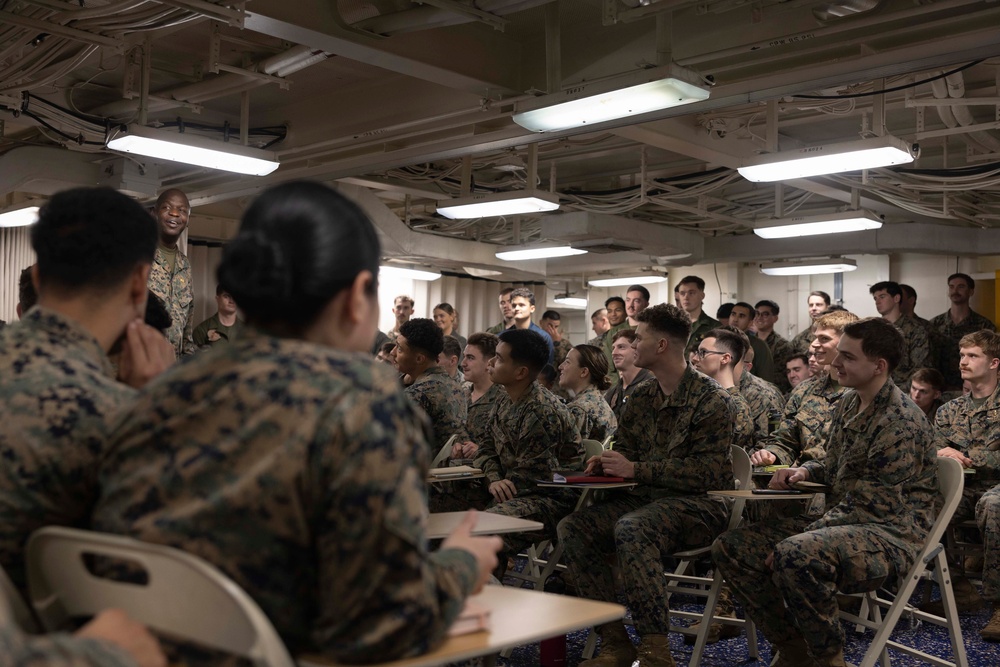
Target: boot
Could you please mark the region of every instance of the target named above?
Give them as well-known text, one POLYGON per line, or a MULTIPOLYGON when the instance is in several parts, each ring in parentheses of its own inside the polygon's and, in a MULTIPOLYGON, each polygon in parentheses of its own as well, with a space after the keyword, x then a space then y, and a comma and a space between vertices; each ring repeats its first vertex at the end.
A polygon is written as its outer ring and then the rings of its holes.
POLYGON ((973 555, 965 558, 963 562, 963 568, 966 573, 980 573, 983 571, 984 559, 982 555, 973 555))
POLYGON ((834 655, 827 656, 814 660, 814 664, 820 667, 848 667, 844 657, 843 650, 841 649, 834 655))
MULTIPOLYGON (((952 586, 955 597, 958 614, 969 614, 976 613, 984 607, 984 600, 974 586, 966 577, 954 576, 952 580, 952 586)), ((920 610, 937 616, 944 617, 944 608, 942 600, 936 600, 919 606, 920 610)))
MULTIPOLYGON (((713 644, 724 638, 728 639, 737 637, 742 633, 739 626, 717 623, 711 623, 707 637, 706 644, 713 644)), ((723 617, 736 618, 734 606, 728 586, 723 585, 718 598, 714 615, 723 617)), ((683 636, 685 645, 694 645, 697 638, 696 634, 685 634, 683 636)), ((701 620, 689 626, 690 630, 697 633, 700 626, 701 620)))
POLYGON ((1000 642, 1000 604, 994 603, 991 617, 989 621, 980 633, 983 640, 989 642, 1000 642))
POLYGON ((815 667, 816 663, 809 654, 805 641, 800 637, 795 637, 797 638, 784 642, 773 644, 772 649, 774 654, 774 658, 771 663, 771 667, 815 667))
POLYGON ((652 634, 642 636, 638 652, 639 660, 639 667, 676 667, 676 664, 671 655, 669 643, 667 635, 652 634))
POLYGON ((601 639, 599 656, 580 663, 578 667, 630 667, 636 658, 637 652, 631 640, 623 623, 617 622, 603 625, 596 629, 601 639))

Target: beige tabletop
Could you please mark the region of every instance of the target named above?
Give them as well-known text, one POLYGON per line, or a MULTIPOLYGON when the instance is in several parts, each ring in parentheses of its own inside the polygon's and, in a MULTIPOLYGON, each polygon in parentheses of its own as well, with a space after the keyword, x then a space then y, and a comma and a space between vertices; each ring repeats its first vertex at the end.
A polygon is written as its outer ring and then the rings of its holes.
MULTIPOLYGON (((494 655, 505 649, 537 642, 541 640, 622 618, 626 610, 621 605, 509 587, 486 586, 481 593, 470 599, 491 610, 490 629, 447 639, 439 648, 422 656, 385 663, 381 663, 381 667, 434 667, 482 656, 494 655)), ((311 656, 298 658, 298 666, 321 665, 327 666, 338 664, 311 656)))
POLYGON ((711 490, 706 493, 711 496, 719 496, 737 499, 741 498, 749 500, 796 500, 811 499, 817 494, 808 492, 786 493, 775 494, 759 493, 754 493, 749 489, 734 490, 711 490))
POLYGON ((429 470, 427 479, 428 483, 456 481, 479 479, 484 477, 483 470, 469 466, 449 466, 451 467, 434 468, 429 470))
POLYGON ((581 483, 544 482, 540 481, 535 484, 540 487, 553 488, 593 489, 597 490, 606 489, 612 489, 631 488, 637 486, 637 483, 633 481, 617 482, 581 483))
MULTIPOLYGON (((486 512, 477 512, 477 525, 473 531, 473 535, 489 535, 518 532, 528 532, 540 530, 544 527, 540 522, 486 512)), ((429 515, 427 530, 428 539, 438 539, 447 537, 461 521, 467 512, 451 512, 433 513, 429 515)))

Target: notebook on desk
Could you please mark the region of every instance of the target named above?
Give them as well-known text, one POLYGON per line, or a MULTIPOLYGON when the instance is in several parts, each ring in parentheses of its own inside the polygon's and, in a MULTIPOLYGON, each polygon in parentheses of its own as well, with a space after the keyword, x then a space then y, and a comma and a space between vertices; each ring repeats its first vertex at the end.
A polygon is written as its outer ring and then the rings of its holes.
POLYGON ((556 483, 579 484, 584 484, 591 483, 595 484, 608 483, 620 483, 626 481, 622 477, 587 475, 577 471, 563 471, 559 472, 554 472, 552 482, 556 483))

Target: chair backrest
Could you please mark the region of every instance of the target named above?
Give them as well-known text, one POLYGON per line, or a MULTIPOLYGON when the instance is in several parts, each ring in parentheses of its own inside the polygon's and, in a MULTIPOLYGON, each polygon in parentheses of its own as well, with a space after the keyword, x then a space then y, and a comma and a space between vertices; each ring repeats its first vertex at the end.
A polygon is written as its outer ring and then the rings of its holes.
POLYGON ((604 446, 601 441, 590 439, 583 439, 582 444, 584 451, 584 462, 595 456, 600 456, 604 450, 604 446))
MULTIPOLYGON (((731 446, 732 465, 735 482, 734 486, 737 490, 750 488, 750 482, 752 474, 752 464, 748 455, 742 447, 735 445, 731 446)), ((731 510, 728 530, 738 528, 742 520, 743 511, 746 503, 746 499, 740 498, 734 501, 731 510)))
POLYGON ((431 463, 430 468, 432 469, 442 467, 442 465, 450 457, 453 446, 458 439, 458 434, 453 434, 440 449, 431 463))
POLYGON ((4 569, 0 566, 0 606, 4 607, 4 617, 8 622, 13 621, 25 632, 31 634, 38 634, 41 630, 38 623, 21 594, 11 580, 4 569))
POLYGON ((270 621, 255 602, 238 586, 214 567, 196 556, 170 547, 145 543, 130 538, 61 527, 47 527, 33 533, 27 547, 27 567, 31 600, 40 620, 48 631, 62 629, 70 618, 92 616, 105 608, 118 608, 152 629, 182 640, 250 659, 257 665, 273 667, 294 667, 294 663, 270 621), (144 568, 149 579, 146 584, 116 581, 91 574, 85 563, 84 555, 96 555, 136 564, 144 568))
POLYGON ((937 515, 928 535, 925 545, 925 551, 933 550, 942 540, 945 532, 961 500, 964 487, 964 473, 962 465, 955 459, 938 456, 937 461, 937 473, 938 487, 943 499, 943 504, 937 515))

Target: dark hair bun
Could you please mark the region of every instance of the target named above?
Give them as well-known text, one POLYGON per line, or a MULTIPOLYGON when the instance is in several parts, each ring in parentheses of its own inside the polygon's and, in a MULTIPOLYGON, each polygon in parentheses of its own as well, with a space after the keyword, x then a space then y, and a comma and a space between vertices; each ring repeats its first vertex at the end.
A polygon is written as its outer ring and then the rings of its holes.
POLYGON ((269 240, 262 233, 255 231, 240 234, 225 247, 218 273, 219 282, 227 286, 234 299, 242 308, 257 312, 280 312, 283 304, 287 304, 291 298, 293 289, 291 269, 279 244, 269 240))

